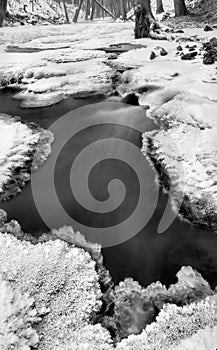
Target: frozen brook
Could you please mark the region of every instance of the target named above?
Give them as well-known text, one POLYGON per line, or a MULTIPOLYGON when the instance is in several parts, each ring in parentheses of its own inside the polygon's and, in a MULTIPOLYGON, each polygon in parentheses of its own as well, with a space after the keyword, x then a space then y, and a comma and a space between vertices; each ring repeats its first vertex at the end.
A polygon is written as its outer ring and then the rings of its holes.
MULTIPOLYGON (((216 165, 216 112, 217 88, 216 64, 210 65, 202 65, 202 43, 217 35, 217 30, 205 33, 202 29, 187 28, 182 34, 175 34, 175 41, 155 41, 148 39, 134 39, 134 23, 95 22, 91 24, 80 23, 60 26, 14 27, 1 29, 0 36, 1 63, 0 68, 0 83, 2 90, 7 87, 20 88, 12 97, 18 100, 21 108, 31 108, 51 106, 71 96, 82 97, 94 95, 99 93, 108 95, 115 88, 122 95, 134 91, 139 97, 140 104, 149 106, 148 116, 154 119, 160 126, 160 131, 145 133, 143 138, 144 142, 143 152, 148 153, 152 158, 161 163, 161 172, 160 177, 164 185, 162 172, 168 177, 173 190, 174 208, 176 208, 180 191, 184 195, 187 211, 183 209, 184 216, 191 221, 204 224, 215 228, 217 204, 217 186, 215 177, 216 165), (196 45, 198 53, 197 58, 190 61, 182 61, 175 48, 179 45, 183 46, 183 50, 187 52, 186 45, 196 45), (131 50, 117 54, 108 49, 124 43, 132 44, 131 50), (159 56, 159 48, 163 47, 168 52, 166 56, 159 56), (150 54, 153 50, 157 53, 155 60, 150 60, 150 54)), ((7 143, 7 147, 1 148, 1 159, 7 151, 10 147, 7 143)), ((7 172, 0 184, 9 176, 7 172)), ((5 117, 1 116, 1 124, 5 117)), ((0 130, 4 134, 4 127, 0 130)), ((5 124, 9 123, 6 117, 5 124)))
POLYGON ((46 350, 63 349, 125 350, 201 348, 197 337, 203 339, 203 332, 207 332, 209 350, 216 349, 216 344, 209 345, 212 340, 216 341, 217 309, 216 293, 217 279, 217 179, 217 64, 203 65, 204 44, 214 38, 217 53, 217 29, 207 33, 201 28, 186 27, 179 33, 173 31, 171 40, 134 39, 134 22, 113 22, 106 20, 64 25, 27 25, 0 28, 0 288, 2 292, 2 324, 0 334, 13 334, 12 340, 19 336, 17 329, 21 329, 22 343, 19 349, 36 348, 46 350), (197 52, 193 60, 183 60, 180 53, 189 54, 192 50, 197 52), (192 336, 196 346, 188 346, 192 336))

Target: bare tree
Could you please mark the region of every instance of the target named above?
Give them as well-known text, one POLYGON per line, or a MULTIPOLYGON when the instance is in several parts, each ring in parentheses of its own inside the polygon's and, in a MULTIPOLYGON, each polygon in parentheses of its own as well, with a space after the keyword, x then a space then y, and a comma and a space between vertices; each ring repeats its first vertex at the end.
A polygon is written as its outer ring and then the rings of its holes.
MULTIPOLYGON (((168 39, 168 35, 161 30, 163 26, 158 23, 155 19, 152 12, 150 0, 141 0, 137 2, 137 8, 135 12, 136 19, 135 20, 135 38, 140 38, 149 37, 153 39, 168 39)), ((183 16, 187 14, 187 10, 185 4, 185 0, 173 0, 174 2, 175 14, 177 16, 183 16)), ((157 0, 157 5, 162 5, 162 0, 157 0)))
POLYGON ((96 9, 96 4, 94 0, 92 0, 91 7, 90 21, 91 20, 93 20, 96 9))
MULTIPOLYGON (((187 8, 186 10, 185 0, 173 0, 175 12, 175 16, 183 16, 187 14, 187 8)), ((147 13, 149 17, 153 18, 153 16, 151 8, 150 0, 141 0, 137 3, 139 3, 145 8, 147 13)), ((157 9, 157 13, 161 13, 164 12, 162 0, 156 0, 157 9)))
POLYGON ((127 12, 126 9, 126 0, 119 0, 120 4, 120 10, 122 18, 123 19, 124 19, 125 21, 127 12))
POLYGON ((90 15, 90 0, 86 0, 86 7, 85 20, 88 20, 90 15))
POLYGON ((151 7, 150 0, 140 0, 139 4, 138 2, 137 8, 135 12, 135 38, 142 38, 149 37, 153 39, 163 40, 168 39, 168 38, 167 34, 162 32, 162 27, 155 19, 152 12, 151 7))
POLYGON ((116 18, 119 18, 121 14, 120 12, 120 8, 119 5, 118 0, 111 0, 111 4, 116 18))
POLYGON ((63 5, 66 19, 66 23, 69 23, 69 19, 67 9, 65 0, 63 0, 63 5))
POLYGON ((106 13, 112 17, 114 19, 115 19, 115 15, 109 10, 104 6, 102 4, 99 0, 94 0, 99 7, 100 8, 106 13))
POLYGON ((2 27, 4 19, 6 14, 7 8, 7 0, 0 0, 0 27, 2 27))
POLYGON ((73 21, 74 23, 78 23, 77 22, 81 8, 83 4, 84 0, 80 0, 78 7, 75 12, 74 18, 73 21))
MULTIPOLYGON (((175 16, 183 16, 187 14, 187 8, 186 10, 185 0, 173 0, 175 12, 175 16)), ((156 0, 157 9, 156 13, 158 14, 164 12, 162 0, 156 0)), ((149 2, 150 4, 150 1, 149 2)))

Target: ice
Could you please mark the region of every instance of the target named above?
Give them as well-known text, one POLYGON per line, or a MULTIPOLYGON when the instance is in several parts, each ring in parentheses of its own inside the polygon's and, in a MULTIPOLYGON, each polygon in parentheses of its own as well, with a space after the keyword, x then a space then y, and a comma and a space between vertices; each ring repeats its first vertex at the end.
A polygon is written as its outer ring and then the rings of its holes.
POLYGON ((49 92, 38 94, 31 94, 27 92, 25 92, 17 95, 13 98, 19 99, 23 102, 21 102, 21 107, 24 108, 32 108, 47 107, 58 103, 64 99, 64 95, 62 93, 58 92, 49 92))

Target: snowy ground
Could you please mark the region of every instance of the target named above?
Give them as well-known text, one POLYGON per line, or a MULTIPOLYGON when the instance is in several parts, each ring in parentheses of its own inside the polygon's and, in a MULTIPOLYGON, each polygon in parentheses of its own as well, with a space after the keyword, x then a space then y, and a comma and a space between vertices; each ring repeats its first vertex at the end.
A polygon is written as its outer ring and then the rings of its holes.
POLYGON ((159 158, 164 159, 165 167, 172 170, 169 174, 174 182, 174 188, 181 189, 177 186, 178 159, 166 158, 166 139, 172 135, 176 141, 176 146, 181 145, 184 131, 180 124, 189 126, 185 135, 186 149, 182 153, 183 161, 186 165, 184 191, 186 196, 197 203, 197 213, 201 203, 199 199, 204 197, 205 203, 208 195, 212 210, 216 212, 217 198, 215 194, 216 188, 214 177, 216 166, 215 156, 217 149, 215 138, 216 133, 217 83, 216 64, 210 65, 202 65, 202 43, 217 35, 216 29, 211 32, 204 32, 202 28, 185 28, 184 33, 174 34, 175 40, 167 41, 155 41, 148 39, 134 40, 134 23, 113 23, 106 20, 92 23, 82 23, 60 26, 4 28, 0 32, 0 53, 1 57, 0 74, 2 87, 19 84, 22 90, 16 97, 20 102, 22 107, 42 107, 57 103, 68 96, 90 94, 98 92, 110 93, 114 88, 113 77, 117 72, 124 71, 123 75, 119 73, 120 83, 116 87, 121 94, 132 92, 138 93, 141 104, 146 104, 150 105, 149 116, 154 117, 164 129, 172 128, 171 132, 164 131, 161 135, 153 135, 153 141, 161 150, 159 158), (143 48, 132 50, 115 57, 98 49, 121 43, 142 44, 143 48), (196 45, 197 57, 191 61, 183 61, 177 51, 178 44, 182 46, 184 53, 190 52, 186 45, 196 45), (207 150, 212 169, 207 169, 204 160, 206 155, 205 147, 212 147, 207 150), (167 56, 160 56, 161 46, 168 52, 167 56), (150 60, 150 55, 153 50, 157 54, 155 60, 150 60), (205 182, 207 190, 205 198, 202 188, 205 182), (202 181, 200 168, 206 173, 202 181), (194 145, 203 139, 203 146, 194 145), (201 128, 212 129, 210 132, 201 130, 201 128), (192 154, 188 154, 187 149, 192 148, 192 154), (187 188, 192 189, 189 194, 187 188))

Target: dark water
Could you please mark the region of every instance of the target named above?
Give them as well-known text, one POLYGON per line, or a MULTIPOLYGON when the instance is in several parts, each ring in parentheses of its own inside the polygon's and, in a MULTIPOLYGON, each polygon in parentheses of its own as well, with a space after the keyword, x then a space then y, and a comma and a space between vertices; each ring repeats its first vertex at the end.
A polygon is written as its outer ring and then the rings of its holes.
MULTIPOLYGON (((135 236, 124 243, 111 247, 103 249, 105 264, 116 283, 127 277, 132 277, 145 286, 158 280, 167 285, 175 281, 175 275, 182 265, 190 265, 198 270, 214 287, 217 283, 217 235, 208 230, 182 222, 176 219, 163 235, 156 232, 167 203, 167 198, 164 194, 160 193, 154 214, 146 226, 135 236)), ((93 196, 99 200, 103 201, 107 199, 107 186, 110 180, 116 178, 121 179, 125 185, 127 190, 125 198, 119 209, 118 214, 113 213, 96 215, 80 207, 68 187, 69 179, 68 175, 72 162, 75 158, 77 153, 97 138, 111 137, 123 138, 133 143, 138 147, 141 147, 141 134, 130 129, 121 127, 117 129, 110 125, 104 126, 99 125, 88 129, 88 133, 80 132, 71 142, 66 144, 59 157, 55 177, 55 183, 58 195, 65 210, 78 222, 96 227, 108 227, 111 222, 118 223, 129 215, 135 207, 140 189, 138 182, 132 169, 113 159, 101 163, 91 171, 89 185, 93 196)), ((10 91, 0 93, 0 111, 14 115, 20 115, 23 120, 33 121, 46 128, 59 117, 75 108, 100 101, 102 97, 97 97, 86 100, 80 100, 68 99, 52 107, 32 110, 24 110, 20 109, 17 102, 12 99, 10 91)), ((10 219, 14 218, 18 220, 25 231, 37 235, 47 230, 47 226, 42 220, 34 204, 30 182, 17 197, 0 205, 6 210, 10 219)), ((154 171, 150 169, 151 176, 147 178, 148 190, 145 199, 147 206, 152 206, 154 195, 157 190, 154 181, 154 171)), ((145 130, 151 130, 157 127, 144 117, 145 130)))
POLYGON ((40 126, 46 129, 60 117, 66 113, 70 112, 73 109, 79 108, 85 105, 91 104, 92 103, 96 103, 105 99, 105 95, 101 94, 84 99, 69 98, 55 105, 47 107, 41 108, 37 108, 23 109, 19 107, 20 101, 15 99, 14 100, 12 96, 16 93, 13 89, 5 89, 0 91, 0 113, 7 113, 14 116, 21 116, 23 121, 24 120, 37 123, 40 126))

